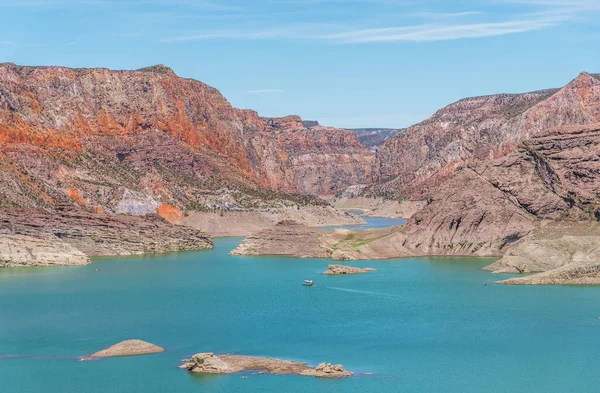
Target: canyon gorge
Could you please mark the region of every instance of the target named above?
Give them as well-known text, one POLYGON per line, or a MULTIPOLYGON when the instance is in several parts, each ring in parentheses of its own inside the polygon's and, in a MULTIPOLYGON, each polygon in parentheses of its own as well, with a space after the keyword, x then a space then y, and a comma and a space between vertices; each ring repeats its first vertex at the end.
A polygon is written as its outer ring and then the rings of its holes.
POLYGON ((217 90, 198 81, 178 77, 170 68, 160 65, 133 71, 55 67, 27 67, 6 63, 0 66, 0 232, 10 246, 0 265, 31 263, 15 247, 21 238, 45 250, 49 239, 57 240, 51 264, 55 264, 56 256, 72 251, 75 256, 65 263, 87 263, 85 255, 121 255, 212 248, 211 235, 251 235, 234 253, 252 255, 270 253, 341 260, 434 255, 505 256, 490 270, 517 273, 545 271, 546 277, 529 283, 600 283, 600 264, 591 257, 574 256, 573 244, 584 244, 589 256, 596 252, 600 214, 600 76, 583 72, 562 88, 519 94, 504 94, 463 99, 442 109, 424 121, 403 130, 386 130, 379 136, 363 131, 370 142, 362 144, 355 132, 304 121, 298 116, 271 118, 233 107, 217 90), (406 226, 381 230, 324 233, 313 226, 358 224, 362 219, 335 208, 336 199, 397 204, 415 203, 406 226), (553 243, 564 257, 550 265, 530 263, 531 242, 553 243), (555 269, 568 270, 557 279, 548 275, 555 269), (542 235, 552 226, 554 236, 542 235), (239 222, 242 230, 229 230, 239 222), (590 228, 582 233, 573 228, 590 228))

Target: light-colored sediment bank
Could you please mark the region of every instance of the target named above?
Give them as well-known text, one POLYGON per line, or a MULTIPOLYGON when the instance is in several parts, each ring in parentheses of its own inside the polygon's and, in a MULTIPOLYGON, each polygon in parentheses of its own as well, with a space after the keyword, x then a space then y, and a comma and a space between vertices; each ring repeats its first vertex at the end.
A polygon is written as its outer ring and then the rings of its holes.
POLYGON ((136 339, 133 339, 120 342, 105 349, 94 353, 89 358, 104 358, 109 357, 134 356, 152 354, 164 352, 164 349, 151 343, 136 339))
POLYGON ((183 364, 178 367, 195 373, 216 374, 229 374, 238 373, 244 371, 258 371, 269 374, 310 376, 324 378, 342 378, 352 376, 353 373, 344 369, 342 365, 334 365, 323 363, 314 368, 310 367, 305 363, 269 358, 229 355, 221 355, 217 356, 209 352, 207 353, 198 353, 191 358, 182 360, 183 364))
POLYGON ((427 204, 426 201, 404 201, 400 202, 395 200, 388 200, 380 198, 354 197, 341 197, 328 199, 331 204, 339 209, 350 210, 354 209, 363 211, 363 215, 368 216, 390 218, 410 218, 423 207, 427 204))
POLYGON ((112 215, 66 206, 54 212, 40 210, 0 209, 0 267, 21 266, 47 266, 89 264, 88 256, 104 256, 133 255, 185 251, 193 251, 213 248, 213 241, 208 234, 193 228, 170 224, 155 214, 142 217, 126 215, 112 215))
POLYGON ((193 212, 183 219, 181 224, 200 229, 214 237, 229 236, 248 236, 259 231, 273 227, 276 223, 286 220, 292 220, 310 227, 345 225, 360 225, 366 223, 363 219, 357 216, 329 206, 312 206, 299 208, 291 207, 272 209, 261 211, 235 211, 219 213, 205 212, 193 212))

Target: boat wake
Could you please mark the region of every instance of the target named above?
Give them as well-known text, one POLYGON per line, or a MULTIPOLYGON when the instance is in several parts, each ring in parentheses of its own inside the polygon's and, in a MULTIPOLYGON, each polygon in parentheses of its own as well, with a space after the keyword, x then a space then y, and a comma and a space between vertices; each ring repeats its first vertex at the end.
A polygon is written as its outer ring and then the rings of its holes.
POLYGON ((388 294, 375 292, 359 290, 344 288, 334 287, 322 286, 318 286, 321 288, 334 290, 347 292, 364 294, 367 295, 378 297, 389 298, 397 298, 399 297, 394 295, 388 294))

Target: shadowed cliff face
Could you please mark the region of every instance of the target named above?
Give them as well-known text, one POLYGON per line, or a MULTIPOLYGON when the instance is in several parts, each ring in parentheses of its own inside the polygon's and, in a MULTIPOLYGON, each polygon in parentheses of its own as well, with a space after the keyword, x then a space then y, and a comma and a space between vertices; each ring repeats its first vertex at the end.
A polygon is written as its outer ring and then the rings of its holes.
POLYGON ((479 162, 456 172, 432 194, 431 203, 413 216, 405 229, 404 247, 427 253, 474 253, 484 255, 500 255, 506 247, 531 233, 540 220, 596 221, 600 216, 600 124, 584 126, 562 126, 543 131, 523 142, 517 150, 503 157, 486 162, 479 162))
POLYGON ((552 127, 564 125, 585 125, 600 121, 600 81, 593 75, 583 73, 560 90, 547 90, 517 95, 498 95, 465 99, 440 110, 430 118, 405 130, 389 140, 379 149, 376 164, 380 183, 370 191, 376 194, 417 198, 429 195, 453 173, 458 169, 472 163, 490 160, 503 156, 515 150, 520 142, 552 127))
POLYGON ((0 160, 3 183, 12 184, 0 193, 0 204, 35 207, 72 201, 118 212, 119 204, 133 197, 145 201, 143 209, 158 209, 161 203, 188 208, 203 201, 198 195, 228 186, 256 190, 267 189, 289 193, 328 194, 353 184, 371 182, 374 156, 348 131, 322 127, 306 129, 297 115, 279 119, 260 118, 255 112, 233 108, 217 90, 197 81, 178 77, 168 67, 156 66, 134 71, 112 71, 105 69, 71 69, 60 67, 22 67, 3 63, 0 68, 0 160))

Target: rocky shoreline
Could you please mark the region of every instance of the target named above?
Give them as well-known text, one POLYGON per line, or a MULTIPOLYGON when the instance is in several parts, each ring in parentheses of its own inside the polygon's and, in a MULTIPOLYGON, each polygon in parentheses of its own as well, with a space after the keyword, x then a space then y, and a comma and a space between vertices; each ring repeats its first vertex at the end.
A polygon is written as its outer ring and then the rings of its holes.
POLYGON ((85 254, 68 243, 62 241, 58 238, 54 237, 39 237, 23 235, 0 235, 0 268, 17 267, 44 266, 64 266, 85 265, 91 263, 89 259, 85 254))
POLYGON ((502 258, 484 269, 494 273, 529 274, 523 277, 515 277, 498 282, 502 284, 513 285, 565 285, 588 284, 600 284, 600 223, 588 222, 547 222, 539 226, 530 237, 508 249, 502 258))
POLYGON ((179 367, 193 373, 214 374, 233 374, 245 371, 257 371, 261 373, 281 375, 294 375, 309 376, 321 378, 343 378, 352 376, 354 374, 346 369, 341 365, 333 365, 326 363, 322 363, 315 367, 310 367, 305 363, 279 359, 232 355, 219 355, 217 356, 209 352, 196 354, 189 359, 184 359, 179 367))
POLYGON ((141 216, 113 215, 88 211, 71 207, 63 207, 55 212, 39 210, 0 210, 0 266, 6 267, 17 266, 47 266, 84 264, 89 263, 88 256, 114 256, 202 250, 212 248, 214 244, 210 236, 199 230, 183 226, 173 225, 156 215, 141 216))

